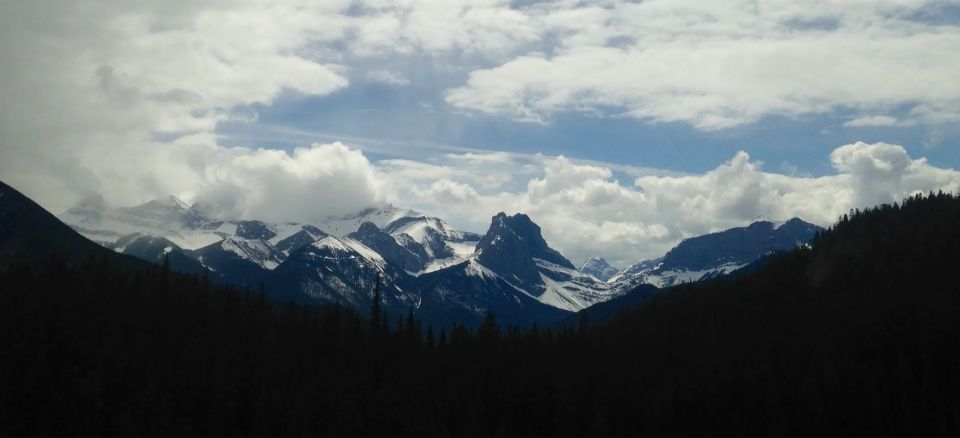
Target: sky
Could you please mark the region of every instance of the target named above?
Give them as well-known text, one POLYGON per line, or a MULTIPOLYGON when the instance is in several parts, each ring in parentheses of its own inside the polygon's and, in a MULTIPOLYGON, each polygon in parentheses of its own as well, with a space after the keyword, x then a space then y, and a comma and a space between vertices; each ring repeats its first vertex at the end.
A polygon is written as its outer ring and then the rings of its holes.
POLYGON ((526 213, 542 227, 547 241, 577 263, 594 254, 621 266, 661 255, 683 238, 746 224, 760 217, 781 220, 796 216, 827 227, 842 213, 930 190, 960 191, 960 1, 885 0, 557 1, 444 0, 440 1, 92 0, 0 1, 0 178, 56 213, 98 194, 114 205, 133 205, 172 194, 199 204, 216 217, 309 222, 388 203, 438 216, 465 230, 483 232, 496 212, 526 213))

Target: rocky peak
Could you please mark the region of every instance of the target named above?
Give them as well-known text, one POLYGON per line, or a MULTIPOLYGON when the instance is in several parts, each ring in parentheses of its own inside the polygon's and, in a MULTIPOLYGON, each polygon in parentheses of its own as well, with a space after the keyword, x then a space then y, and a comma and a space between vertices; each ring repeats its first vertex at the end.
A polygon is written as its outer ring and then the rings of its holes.
POLYGON ((481 239, 477 247, 482 257, 488 257, 508 252, 517 252, 531 258, 537 258, 571 269, 576 268, 558 252, 550 247, 542 237, 541 228, 525 214, 516 214, 510 217, 501 212, 492 218, 491 225, 487 232, 481 239))
POLYGON ((618 270, 612 266, 605 260, 601 257, 595 256, 586 260, 580 267, 579 272, 593 277, 604 282, 608 280, 617 274, 618 270))
POLYGON ((477 245, 477 256, 480 263, 510 282, 518 282, 523 286, 543 285, 536 259, 540 259, 570 269, 575 269, 573 265, 556 251, 549 247, 541 234, 540 227, 524 214, 508 216, 502 212, 492 218, 490 228, 477 245))

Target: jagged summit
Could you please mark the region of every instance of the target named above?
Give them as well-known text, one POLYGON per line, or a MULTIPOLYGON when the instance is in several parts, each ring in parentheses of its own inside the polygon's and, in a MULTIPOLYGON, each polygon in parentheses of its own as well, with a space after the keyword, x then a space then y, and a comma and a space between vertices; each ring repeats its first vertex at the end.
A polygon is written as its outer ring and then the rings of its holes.
POLYGON ((499 265, 501 261, 509 263, 511 259, 523 262, 527 259, 537 258, 569 269, 575 269, 574 265, 565 258, 558 252, 550 247, 542 237, 541 228, 526 215, 521 213, 509 216, 502 212, 492 218, 490 227, 478 244, 477 249, 480 260, 489 266, 499 265))
POLYGON ((540 227, 524 214, 509 216, 503 212, 491 217, 491 226, 477 244, 475 255, 466 262, 446 268, 424 277, 428 287, 451 292, 453 300, 466 303, 475 308, 500 309, 501 313, 515 305, 531 309, 540 307, 576 311, 598 302, 604 301, 623 292, 623 288, 603 282, 577 271, 573 265, 558 252, 549 246, 542 236, 540 227))

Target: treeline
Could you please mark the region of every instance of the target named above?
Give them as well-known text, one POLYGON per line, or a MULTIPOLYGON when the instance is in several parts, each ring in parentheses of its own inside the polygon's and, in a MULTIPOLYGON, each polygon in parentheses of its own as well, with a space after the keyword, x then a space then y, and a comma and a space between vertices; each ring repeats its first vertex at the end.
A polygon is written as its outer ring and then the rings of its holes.
POLYGON ((215 286, 200 276, 177 275, 162 267, 134 272, 97 260, 39 268, 17 265, 0 274, 0 430, 4 436, 420 436, 424 437, 511 436, 957 436, 960 429, 960 294, 955 273, 960 254, 960 199, 938 193, 848 215, 816 239, 813 245, 772 259, 762 270, 741 277, 683 286, 658 295, 597 328, 584 321, 576 328, 519 330, 498 327, 492 314, 476 332, 461 328, 422 327, 414 312, 367 318, 337 306, 314 308, 272 304, 261 294, 215 286))

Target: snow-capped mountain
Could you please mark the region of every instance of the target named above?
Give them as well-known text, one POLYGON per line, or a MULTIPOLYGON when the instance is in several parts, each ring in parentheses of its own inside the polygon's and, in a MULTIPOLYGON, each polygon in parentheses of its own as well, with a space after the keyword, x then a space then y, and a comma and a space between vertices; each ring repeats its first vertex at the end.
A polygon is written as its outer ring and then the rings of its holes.
POLYGON ((388 306, 400 306, 393 310, 405 311, 408 306, 420 306, 416 277, 465 260, 473 254, 479 235, 457 230, 438 218, 428 217, 414 211, 390 206, 380 209, 367 209, 353 215, 325 219, 316 224, 282 223, 276 224, 253 220, 219 221, 204 216, 201 209, 171 197, 132 207, 113 208, 98 198, 90 198, 69 210, 60 217, 77 231, 108 248, 156 263, 168 259, 174 269, 190 272, 208 270, 213 279, 249 287, 264 283, 289 299, 350 304, 362 310, 369 301, 369 291, 378 274, 385 283, 384 295, 388 306))
POLYGON ((731 273, 773 252, 791 250, 812 240, 821 227, 805 222, 797 217, 784 222, 777 222, 766 220, 757 221, 745 227, 732 228, 724 231, 704 235, 683 240, 662 258, 640 262, 625 269, 608 280, 610 282, 622 282, 627 281, 650 284, 660 287, 668 287, 677 284, 703 280, 731 273))
POLYGON ((123 252, 127 245, 120 245, 125 240, 152 238, 163 239, 164 245, 140 243, 134 255, 149 260, 162 259, 165 253, 183 252, 190 255, 212 271, 227 275, 227 271, 245 271, 254 266, 260 270, 273 270, 294 250, 328 235, 343 236, 355 230, 360 223, 369 222, 385 224, 407 215, 419 215, 413 211, 388 206, 381 209, 366 209, 354 215, 326 219, 315 225, 295 223, 273 224, 255 220, 220 221, 206 217, 199 206, 191 206, 172 196, 166 199, 155 200, 133 207, 111 207, 99 197, 89 198, 68 210, 59 217, 81 234, 105 246, 123 252))
POLYGON ((394 222, 402 218, 423 216, 422 214, 413 210, 400 208, 390 205, 379 208, 367 208, 355 214, 343 216, 326 218, 314 225, 326 233, 338 237, 343 237, 359 229, 361 224, 368 222, 372 223, 381 229, 394 222))
MULTIPOLYGON (((528 216, 521 214, 510 216, 500 213, 492 218, 490 228, 478 243, 474 255, 464 262, 427 275, 429 282, 438 277, 467 277, 477 279, 478 282, 491 284, 502 294, 513 296, 511 300, 521 305, 523 300, 530 299, 553 308, 569 311, 577 311, 598 302, 606 300, 621 293, 623 289, 622 285, 605 283, 580 273, 571 263, 558 252, 550 247, 542 237, 540 227, 530 220, 528 216)), ((477 305, 490 298, 478 294, 471 300, 477 305)), ((464 283, 459 279, 454 280, 446 279, 446 283, 464 283)))
POLYGON ((662 258, 639 263, 618 272, 600 257, 589 258, 579 269, 544 241, 540 227, 524 214, 493 216, 488 231, 482 235, 455 229, 441 219, 390 206, 323 220, 314 224, 265 222, 256 220, 215 220, 204 215, 203 210, 172 197, 131 207, 114 208, 97 198, 88 199, 67 211, 61 218, 82 234, 115 251, 157 263, 168 259, 174 269, 190 272, 208 271, 214 279, 252 288, 262 283, 275 298, 315 303, 341 303, 362 311, 368 308, 374 283, 381 278, 386 310, 395 314, 414 308, 427 322, 477 324, 489 310, 505 323, 521 325, 552 320, 622 295, 643 282, 660 287, 709 278, 736 270, 772 251, 787 249, 809 241, 819 228, 796 219, 780 224, 763 221, 744 227, 685 240, 662 258))
POLYGON ((616 268, 612 266, 604 259, 598 256, 595 256, 588 259, 580 266, 579 271, 583 274, 591 276, 594 278, 605 282, 614 276, 619 272, 616 268))
POLYGON ((201 209, 171 198, 131 207, 112 208, 100 199, 90 199, 67 211, 62 218, 81 233, 118 252, 124 252, 156 263, 166 259, 192 272, 206 268, 218 280, 253 287, 263 282, 273 294, 298 301, 340 303, 365 311, 375 279, 381 277, 387 311, 402 312, 411 306, 438 321, 478 323, 487 311, 496 311, 501 319, 518 324, 542 321, 609 299, 624 289, 621 284, 609 284, 579 272, 572 264, 544 241, 539 228, 528 216, 497 214, 484 236, 455 229, 441 219, 398 208, 368 209, 354 215, 332 218, 313 224, 287 223, 274 224, 255 220, 219 221, 204 216, 201 209))
POLYGON ((236 232, 237 225, 232 223, 208 220, 196 209, 192 208, 173 196, 163 200, 155 200, 132 207, 111 207, 99 197, 88 198, 58 217, 82 235, 98 243, 109 245, 115 243, 122 237, 137 233, 157 237, 163 237, 180 248, 190 250, 198 249, 217 242, 236 232))

